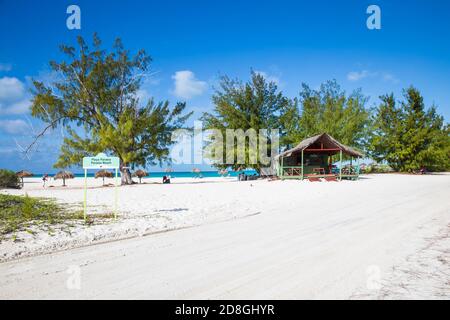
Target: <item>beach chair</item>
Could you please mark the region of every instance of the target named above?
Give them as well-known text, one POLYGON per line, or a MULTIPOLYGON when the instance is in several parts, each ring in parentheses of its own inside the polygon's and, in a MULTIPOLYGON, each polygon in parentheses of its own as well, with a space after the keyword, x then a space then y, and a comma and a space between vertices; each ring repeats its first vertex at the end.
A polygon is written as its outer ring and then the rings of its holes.
POLYGON ((308 179, 310 182, 321 182, 320 178, 311 176, 309 176, 308 179))

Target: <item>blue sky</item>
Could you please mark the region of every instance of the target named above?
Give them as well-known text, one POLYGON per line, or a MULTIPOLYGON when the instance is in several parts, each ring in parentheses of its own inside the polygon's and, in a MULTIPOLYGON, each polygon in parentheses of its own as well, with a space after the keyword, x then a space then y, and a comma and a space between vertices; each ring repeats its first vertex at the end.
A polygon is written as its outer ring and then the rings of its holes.
POLYGON ((393 91, 399 98, 402 89, 412 84, 421 90, 428 105, 435 103, 448 122, 450 115, 450 2, 445 0, 425 1, 371 1, 357 0, 327 1, 213 1, 209 0, 187 1, 46 1, 0 0, 0 168, 20 169, 25 168, 38 172, 53 172, 51 165, 57 156, 62 133, 58 130, 42 140, 39 152, 33 154, 30 159, 21 156, 20 147, 29 143, 32 130, 38 131, 43 125, 32 119, 27 110, 29 103, 29 82, 31 77, 44 79, 49 76, 48 61, 62 59, 57 46, 62 43, 72 44, 79 33, 89 40, 96 31, 106 46, 110 46, 114 38, 121 37, 126 47, 132 50, 145 49, 154 59, 152 65, 153 77, 144 84, 142 95, 173 101, 187 101, 190 110, 195 110, 194 119, 211 109, 211 93, 220 73, 247 80, 251 69, 264 73, 268 78, 278 82, 282 92, 291 97, 297 97, 301 82, 305 82, 315 88, 328 79, 336 79, 347 92, 360 87, 370 97, 369 106, 377 104, 379 95, 393 91), (381 7, 382 30, 369 30, 366 26, 366 9, 371 3, 381 7), (66 26, 66 9, 72 3, 81 7, 81 30, 69 30, 66 26))

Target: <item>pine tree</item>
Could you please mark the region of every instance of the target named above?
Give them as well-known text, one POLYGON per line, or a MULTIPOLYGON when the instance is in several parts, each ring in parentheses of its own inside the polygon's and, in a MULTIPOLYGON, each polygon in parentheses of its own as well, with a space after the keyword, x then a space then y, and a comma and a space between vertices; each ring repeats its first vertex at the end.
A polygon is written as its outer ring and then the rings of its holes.
POLYGON ((300 93, 300 98, 296 99, 296 103, 291 105, 291 110, 285 114, 283 119, 285 127, 289 128, 287 136, 282 140, 289 148, 304 139, 322 133, 327 133, 343 143, 353 146, 362 148, 365 146, 370 125, 370 110, 366 109, 367 98, 358 90, 349 95, 342 90, 335 80, 322 84, 318 90, 312 90, 307 84, 302 84, 302 89, 300 93))
MULTIPOLYGON (((251 162, 251 157, 256 155, 251 152, 260 153, 258 149, 262 143, 267 144, 267 149, 271 151, 272 145, 272 138, 269 131, 281 129, 280 134, 284 132, 282 124, 280 120, 284 113, 289 109, 292 102, 279 91, 276 83, 268 81, 262 75, 252 71, 251 74, 251 80, 246 83, 223 76, 220 82, 220 87, 215 93, 212 98, 214 105, 214 110, 210 113, 204 113, 202 117, 203 124, 206 129, 215 129, 220 131, 223 137, 223 145, 219 147, 224 153, 218 156, 225 162, 230 153, 234 153, 234 155, 232 163, 215 163, 216 167, 223 169, 231 166, 235 170, 242 168, 252 168, 258 171, 263 167, 267 167, 268 163, 261 163, 259 156, 256 163, 251 162), (257 148, 252 148, 247 140, 244 146, 238 145, 238 141, 231 142, 234 146, 233 150, 227 150, 226 145, 226 129, 246 131, 252 129, 259 134, 263 130, 267 130, 267 134, 259 138, 257 148), (238 149, 243 150, 245 158, 242 164, 237 157, 238 149)), ((217 149, 217 145, 213 143, 209 145, 210 149, 217 149)), ((222 142, 214 142, 222 145, 222 142)))
POLYGON ((380 97, 382 101, 374 116, 374 126, 369 149, 374 159, 378 161, 385 161, 397 171, 410 172, 424 168, 434 171, 450 170, 450 132, 448 124, 444 124, 443 117, 437 114, 435 105, 426 110, 421 93, 413 86, 404 91, 404 100, 400 102, 400 106, 397 105, 393 94, 380 97))

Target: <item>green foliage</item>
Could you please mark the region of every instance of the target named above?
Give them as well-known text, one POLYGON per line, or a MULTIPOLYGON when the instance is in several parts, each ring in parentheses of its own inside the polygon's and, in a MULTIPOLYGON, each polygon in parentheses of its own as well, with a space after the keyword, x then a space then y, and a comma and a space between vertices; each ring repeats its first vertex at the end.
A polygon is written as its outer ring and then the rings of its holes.
POLYGON ((133 56, 123 46, 120 39, 116 40, 112 50, 108 52, 101 48, 101 40, 94 34, 92 51, 82 38, 78 37, 78 47, 60 46, 68 61, 51 62, 50 66, 55 75, 55 80, 50 85, 37 81, 33 81, 35 87, 32 108, 32 115, 44 121, 51 127, 63 126, 68 131, 61 148, 60 156, 54 167, 67 167, 73 165, 80 165, 83 157, 101 152, 110 153, 118 156, 123 166, 150 165, 168 160, 172 131, 182 127, 190 114, 183 115, 186 103, 178 103, 172 109, 167 101, 156 103, 151 99, 142 107, 138 95, 143 77, 147 75, 151 58, 142 50, 133 56))
POLYGON ((297 99, 291 110, 284 115, 283 120, 285 127, 289 128, 288 133, 283 140, 283 144, 291 147, 298 143, 304 139, 322 133, 328 133, 342 143, 355 147, 364 148, 370 127, 370 110, 366 109, 367 98, 358 89, 348 96, 340 87, 335 80, 322 84, 318 90, 312 90, 307 84, 302 84, 302 89, 300 93, 300 99, 297 99))
POLYGON ((29 228, 36 227, 45 227, 49 228, 49 226, 65 222, 69 220, 82 220, 84 215, 74 212, 70 212, 64 209, 61 205, 50 199, 33 198, 26 196, 16 196, 0 194, 0 240, 6 238, 9 234, 13 239, 17 239, 17 232, 24 231, 32 234, 36 232, 29 228))
POLYGON ((0 169, 0 188, 5 188, 20 189, 21 187, 21 183, 20 179, 16 174, 16 173, 10 170, 0 169))
POLYGON ((393 170, 390 166, 385 164, 380 164, 374 163, 369 165, 368 165, 363 168, 361 168, 361 172, 362 174, 379 173, 386 173, 393 172, 393 170))
POLYGON ((421 93, 416 89, 411 87, 404 91, 404 99, 398 107, 393 94, 379 97, 382 102, 376 110, 373 121, 374 125, 369 148, 371 156, 378 161, 385 160, 395 171, 410 172, 423 168, 433 171, 445 171, 450 169, 450 127, 444 124, 443 117, 437 114, 434 106, 426 110, 421 93))
MULTIPOLYGON (((358 90, 348 94, 334 81, 328 81, 315 90, 303 83, 299 98, 292 100, 285 97, 273 82, 267 82, 262 75, 252 72, 250 81, 245 83, 222 76, 219 89, 213 94, 214 111, 202 115, 205 129, 218 129, 226 139, 226 129, 243 130, 280 129, 281 146, 291 147, 305 138, 325 132, 345 144, 362 149, 368 149, 376 161, 387 161, 394 170, 411 171, 424 167, 433 171, 450 169, 450 157, 449 126, 436 112, 435 106, 425 110, 423 99, 418 90, 411 88, 405 91, 405 99, 398 107, 393 95, 381 96, 382 102, 371 118, 371 110, 366 108, 367 98, 358 90)), ((102 49, 100 39, 94 34, 92 49, 79 36, 77 48, 69 46, 60 46, 67 59, 59 62, 51 61, 50 66, 55 76, 53 83, 34 82, 32 115, 48 124, 47 128, 63 127, 67 132, 55 167, 67 167, 81 164, 82 157, 102 152, 117 155, 121 160, 121 166, 141 167, 169 161, 169 149, 172 144, 171 135, 174 130, 183 128, 191 113, 185 114, 186 103, 178 103, 172 107, 167 102, 139 101, 139 92, 144 76, 148 73, 151 59, 142 49, 132 57, 118 38, 110 51, 102 49)), ((245 141, 245 163, 238 163, 237 158, 231 164, 215 165, 222 169, 230 166, 235 170, 242 166, 259 170, 262 163, 251 164, 249 142, 245 141)), ((19 187, 18 178, 4 171, 0 171, 0 187, 19 187)), ((217 144, 223 144, 223 159, 227 158, 225 141, 209 143, 209 150, 213 150, 217 144)), ((267 135, 263 137, 270 151, 271 137, 267 135)), ((240 147, 233 138, 234 152, 240 147)), ((129 178, 126 183, 132 182, 128 169, 129 178)))
MULTIPOLYGON (((226 150, 225 146, 226 142, 226 129, 239 130, 245 132, 250 129, 254 129, 258 135, 261 129, 268 129, 267 135, 262 135, 258 142, 267 144, 267 149, 271 150, 271 142, 270 129, 283 129, 280 118, 292 102, 279 92, 277 86, 274 82, 267 82, 263 76, 257 73, 252 71, 250 81, 246 83, 223 76, 220 82, 220 87, 213 96, 214 109, 212 113, 204 113, 202 117, 204 129, 215 129, 221 131, 223 138, 223 160, 227 158, 226 152, 234 152, 235 156, 233 163, 218 165, 215 166, 223 169, 229 166, 236 170, 240 167, 253 168, 257 170, 266 165, 262 165, 259 157, 257 157, 257 163, 251 163, 250 159, 252 150, 258 153, 257 149, 249 148, 249 141, 246 140, 245 151, 245 163, 238 163, 237 158, 237 149, 243 147, 238 145, 237 141, 231 142, 234 146, 234 150, 226 150)), ((222 143, 217 141, 208 146, 212 149, 216 148, 215 143, 222 143)))

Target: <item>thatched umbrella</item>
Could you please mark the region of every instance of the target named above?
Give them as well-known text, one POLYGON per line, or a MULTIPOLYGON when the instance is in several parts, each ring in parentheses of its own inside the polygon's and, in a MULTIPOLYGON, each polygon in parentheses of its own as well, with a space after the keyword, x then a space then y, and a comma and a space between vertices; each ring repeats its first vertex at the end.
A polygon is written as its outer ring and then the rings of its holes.
POLYGON ((21 180, 22 185, 24 185, 24 183, 23 178, 26 177, 31 177, 34 175, 30 172, 25 170, 20 170, 22 171, 16 172, 16 174, 21 180))
POLYGON ((164 171, 167 173, 172 173, 174 170, 171 168, 166 168, 164 171))
POLYGON ((222 177, 226 177, 224 176, 228 175, 228 170, 226 169, 222 169, 218 171, 219 175, 221 175, 222 177))
POLYGON ((203 176, 201 174, 201 170, 199 168, 195 168, 191 171, 195 174, 195 177, 199 177, 203 176))
POLYGON ((63 171, 58 172, 54 177, 54 180, 62 179, 63 181, 63 186, 66 186, 65 181, 67 179, 73 179, 74 177, 73 173, 72 172, 63 170, 63 171))
POLYGON ((133 177, 134 176, 139 178, 139 183, 141 183, 141 179, 144 177, 148 176, 148 173, 144 170, 138 169, 140 170, 138 170, 133 173, 133 177))
POLYGON ((95 178, 102 178, 103 180, 103 185, 105 185, 105 178, 111 178, 113 177, 113 173, 109 171, 105 170, 100 170, 95 173, 95 178))

